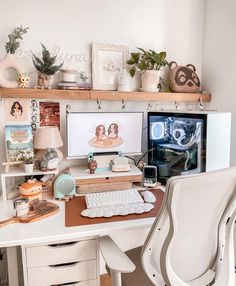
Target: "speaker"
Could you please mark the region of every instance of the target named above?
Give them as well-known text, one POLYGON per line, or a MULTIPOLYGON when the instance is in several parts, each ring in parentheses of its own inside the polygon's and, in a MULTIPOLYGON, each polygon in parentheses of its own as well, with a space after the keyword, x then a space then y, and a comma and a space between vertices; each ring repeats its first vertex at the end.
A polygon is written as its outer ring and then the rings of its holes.
POLYGON ((67 174, 61 174, 63 175, 59 175, 54 182, 53 189, 54 187, 54 197, 58 199, 62 199, 63 198, 66 196, 72 196, 76 194, 76 186, 75 181, 73 177, 67 174))

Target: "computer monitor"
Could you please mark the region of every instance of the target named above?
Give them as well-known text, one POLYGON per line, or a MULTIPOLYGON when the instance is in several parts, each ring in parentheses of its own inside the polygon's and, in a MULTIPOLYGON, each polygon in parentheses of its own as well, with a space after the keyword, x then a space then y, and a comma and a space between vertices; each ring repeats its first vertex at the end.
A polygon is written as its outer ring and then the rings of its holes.
POLYGON ((121 152, 127 155, 139 155, 141 153, 143 122, 143 112, 76 112, 71 112, 67 114, 67 155, 68 159, 82 158, 87 157, 89 153, 94 152, 94 153, 105 152, 121 152))

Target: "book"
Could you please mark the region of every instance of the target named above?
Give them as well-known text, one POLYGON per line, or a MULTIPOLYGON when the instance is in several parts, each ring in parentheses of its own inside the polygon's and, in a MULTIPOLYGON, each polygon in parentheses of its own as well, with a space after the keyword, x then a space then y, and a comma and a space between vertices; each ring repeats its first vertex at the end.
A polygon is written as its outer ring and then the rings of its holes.
POLYGON ((8 162, 20 161, 23 160, 28 157, 34 157, 33 139, 32 130, 30 125, 7 125, 5 128, 6 147, 7 159, 8 162))

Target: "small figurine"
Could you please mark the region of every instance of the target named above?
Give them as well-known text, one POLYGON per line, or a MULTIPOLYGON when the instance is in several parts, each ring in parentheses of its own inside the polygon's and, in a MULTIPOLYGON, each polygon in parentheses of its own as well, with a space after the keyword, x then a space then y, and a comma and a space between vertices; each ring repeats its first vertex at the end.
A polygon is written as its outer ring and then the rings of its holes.
POLYGON ((18 73, 17 75, 18 83, 18 87, 21 88, 26 88, 29 81, 29 74, 27 73, 18 73))
POLYGON ((170 88, 173 92, 177 92, 190 93, 198 92, 200 88, 200 81, 196 73, 196 70, 194 66, 190 64, 183 66, 178 65, 175 61, 171 62, 169 66, 170 70, 169 76, 170 82, 170 88))
POLYGON ((43 157, 40 163, 40 167, 42 171, 45 171, 57 169, 59 166, 59 160, 57 152, 53 149, 50 149, 43 157))
POLYGON ((90 174, 94 174, 97 167, 97 163, 94 159, 93 161, 89 161, 88 164, 88 169, 90 170, 90 174))

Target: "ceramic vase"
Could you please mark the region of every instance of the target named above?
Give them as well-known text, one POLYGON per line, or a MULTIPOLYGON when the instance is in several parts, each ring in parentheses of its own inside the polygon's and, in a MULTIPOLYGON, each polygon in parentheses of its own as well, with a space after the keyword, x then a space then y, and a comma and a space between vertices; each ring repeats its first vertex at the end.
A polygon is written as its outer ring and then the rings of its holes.
POLYGON ((34 164, 24 164, 25 172, 28 173, 33 173, 34 164))
POLYGON ((51 75, 47 75, 40 72, 38 72, 38 86, 44 88, 51 88, 52 82, 52 77, 51 75))
POLYGON ((131 91, 130 75, 129 74, 127 71, 128 70, 124 70, 119 81, 118 86, 118 91, 122 91, 127 92, 131 91))
POLYGON ((153 92, 158 91, 158 87, 160 76, 160 71, 158 70, 148 70, 144 72, 141 77, 142 87, 141 91, 153 92))
MULTIPOLYGON (((16 71, 16 74, 18 74, 24 72, 24 68, 20 65, 15 57, 15 55, 13 54, 7 53, 9 54, 6 54, 5 58, 0 61, 0 86, 6 88, 17 88, 18 86, 18 81, 16 80, 12 80, 8 80, 5 75, 7 70, 12 69, 16 71)), ((17 80, 17 75, 16 76, 16 78, 17 80)))

